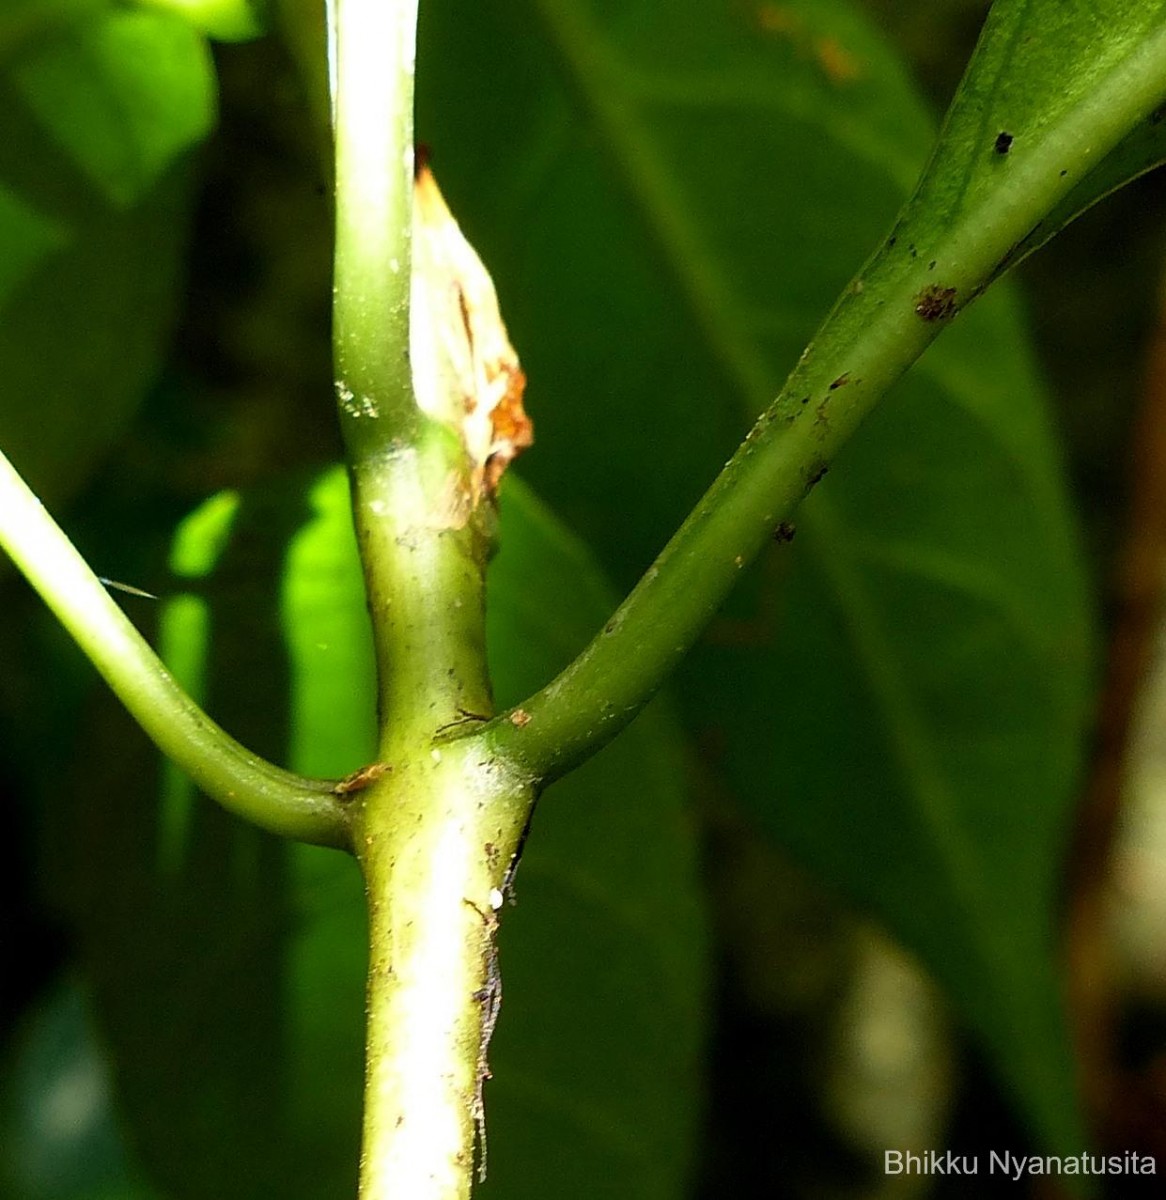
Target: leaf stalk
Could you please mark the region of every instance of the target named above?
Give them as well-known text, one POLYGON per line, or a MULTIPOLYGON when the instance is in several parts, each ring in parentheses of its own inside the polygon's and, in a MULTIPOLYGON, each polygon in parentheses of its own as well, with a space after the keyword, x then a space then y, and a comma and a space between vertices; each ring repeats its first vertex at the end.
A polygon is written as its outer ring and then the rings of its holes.
POLYGON ((5 456, 0 453, 0 543, 158 748, 188 773, 201 790, 231 812, 273 833, 318 845, 348 849, 350 842, 348 817, 332 790, 333 781, 308 779, 284 770, 245 749, 210 719, 177 682, 5 456))
POLYGON ((1131 49, 1124 62, 1058 120, 1030 139, 995 185, 946 224, 933 219, 939 201, 927 195, 933 164, 929 164, 889 237, 842 293, 777 397, 663 551, 592 642, 546 687, 493 721, 485 733, 493 749, 522 771, 544 782, 561 776, 606 744, 637 715, 697 639, 741 573, 826 472, 837 453, 884 394, 953 318, 1013 263, 1015 250, 1070 189, 1166 98, 1166 30, 1166 25, 1131 49))

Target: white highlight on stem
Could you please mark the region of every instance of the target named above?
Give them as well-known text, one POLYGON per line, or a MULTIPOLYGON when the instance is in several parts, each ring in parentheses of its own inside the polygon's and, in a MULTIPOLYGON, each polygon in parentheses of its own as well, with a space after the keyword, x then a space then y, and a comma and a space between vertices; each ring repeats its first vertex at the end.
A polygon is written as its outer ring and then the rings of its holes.
POLYGON ((417 895, 417 908, 427 916, 415 928, 419 934, 408 958, 408 976, 402 981, 398 1040, 403 1049, 396 1063, 400 1075, 391 1086, 409 1099, 395 1147, 405 1169, 394 1177, 403 1196, 424 1195, 424 1181, 443 1156, 432 1151, 441 1146, 453 1157, 463 1144, 459 1112, 449 1104, 450 1079, 435 1067, 434 1048, 447 1046, 464 1004, 465 980, 464 950, 465 924, 476 917, 461 899, 465 881, 463 836, 457 828, 449 825, 428 858, 427 887, 417 895))

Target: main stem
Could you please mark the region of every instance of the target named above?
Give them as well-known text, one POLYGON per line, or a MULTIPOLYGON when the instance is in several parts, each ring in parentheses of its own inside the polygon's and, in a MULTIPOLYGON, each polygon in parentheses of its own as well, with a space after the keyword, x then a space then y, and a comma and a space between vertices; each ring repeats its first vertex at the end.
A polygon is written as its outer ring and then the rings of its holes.
POLYGON ((353 485, 354 520, 366 578, 378 670, 380 775, 351 801, 353 844, 365 875, 370 915, 366 1089, 360 1188, 361 1200, 466 1200, 472 1188, 476 1134, 483 1129, 482 1087, 488 1074, 486 1051, 499 996, 495 942, 497 900, 533 801, 532 783, 503 769, 472 733, 492 715, 484 637, 484 581, 494 519, 489 504, 472 506, 467 455, 459 431, 426 417, 416 403, 410 358, 411 227, 413 202, 412 91, 416 0, 337 0, 333 28, 337 212, 334 327, 337 395, 353 485))
POLYGON ((448 742, 450 731, 472 730, 493 711, 485 668, 484 580, 489 538, 481 514, 459 524, 449 516, 448 489, 459 476, 460 449, 443 428, 427 425, 415 444, 354 465, 354 511, 370 602, 380 685, 380 761, 391 767, 376 786, 358 795, 353 816, 354 845, 366 879, 370 916, 366 1098, 360 1195, 365 1200, 463 1200, 471 1194, 475 1131, 481 1127, 490 1013, 496 1001, 495 906, 533 798, 529 784, 502 771, 474 737, 448 742))
POLYGON ((335 196, 336 222, 333 329, 337 400, 350 463, 376 455, 393 445, 409 445, 417 435, 421 417, 414 402, 409 357, 413 167, 413 79, 417 13, 416 0, 333 0, 329 47, 334 81, 335 196))
POLYGON ((357 836, 369 894, 370 930, 366 1094, 360 1193, 362 1200, 467 1200, 472 1188, 475 1134, 484 1130, 483 1087, 488 1076, 487 1055, 492 1012, 500 996, 495 944, 497 899, 532 797, 524 786, 485 769, 480 745, 462 742, 435 753, 424 743, 405 760, 396 759, 390 783, 374 796, 358 826, 357 836))

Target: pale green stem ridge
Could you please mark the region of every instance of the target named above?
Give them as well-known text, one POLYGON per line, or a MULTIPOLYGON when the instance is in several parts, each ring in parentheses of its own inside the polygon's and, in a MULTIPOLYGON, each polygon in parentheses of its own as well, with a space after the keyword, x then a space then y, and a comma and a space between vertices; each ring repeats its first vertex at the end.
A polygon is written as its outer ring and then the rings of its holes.
POLYGON ((161 750, 188 773, 201 790, 235 814, 277 834, 320 845, 346 849, 351 844, 347 817, 328 781, 306 779, 286 771, 249 752, 214 723, 185 692, 114 600, 6 457, 0 454, 0 544, 22 571, 133 716, 161 750))
POLYGON ((457 469, 461 448, 444 430, 431 425, 419 445, 358 464, 353 471, 354 512, 366 577, 378 670, 381 738, 379 756, 392 770, 353 804, 354 844, 364 872, 370 907, 367 1062, 360 1196, 365 1200, 466 1200, 471 1191, 475 1130, 483 1128, 482 1087, 486 1074, 484 1023, 497 1001, 491 968, 496 920, 493 905, 534 799, 530 781, 510 775, 473 737, 447 741, 456 731, 480 729, 493 711, 485 664, 484 579, 489 537, 482 514, 469 515, 457 497, 467 481, 457 469))
POLYGON ((353 466, 354 519, 365 573, 378 669, 381 759, 391 762, 414 753, 417 745, 427 745, 441 728, 482 723, 494 712, 485 666, 484 573, 489 551, 489 531, 484 513, 467 514, 461 448, 440 426, 430 424, 418 445, 353 466))
POLYGON ((369 894, 370 924, 366 1095, 360 1193, 362 1200, 468 1200, 472 1189, 475 1132, 484 1132, 483 1086, 488 1075, 487 1054, 491 1017, 500 999, 495 939, 500 890, 534 797, 528 784, 507 775, 473 738, 438 749, 427 742, 408 762, 399 762, 366 802, 367 818, 358 825, 357 840, 369 894))
POLYGON ((421 422, 413 397, 409 353, 409 314, 413 188, 413 84, 417 0, 336 0, 330 48, 335 64, 336 235, 334 289, 334 337, 337 399, 350 458, 359 461, 371 447, 386 447, 392 439, 413 442, 421 422))
POLYGON ((475 505, 460 431, 427 419, 417 406, 412 382, 409 333, 414 0, 336 0, 333 27, 337 223, 334 334, 337 390, 353 485, 354 520, 367 587, 377 665, 381 777, 351 800, 354 846, 365 876, 370 915, 366 1081, 360 1188, 361 1200, 467 1200, 472 1188, 475 1129, 481 1129, 488 1026, 498 998, 493 942, 497 921, 494 904, 533 802, 533 785, 499 764, 473 736, 450 742, 451 734, 481 728, 493 712, 484 651, 484 580, 494 516, 488 504, 475 505))
POLYGON ((698 637, 746 565, 819 480, 837 452, 885 392, 919 356, 953 314, 983 290, 1016 245, 1062 196, 1166 97, 1166 28, 1139 45, 1104 82, 1029 148, 997 189, 949 228, 915 228, 911 201, 895 230, 900 236, 877 253, 838 301, 777 398, 643 578, 596 637, 562 673, 538 693, 493 721, 485 733, 494 749, 534 780, 555 779, 603 746, 635 717, 698 637), (930 310, 922 300, 937 293, 940 298, 930 310), (950 294, 952 309, 943 310, 943 295, 950 294))

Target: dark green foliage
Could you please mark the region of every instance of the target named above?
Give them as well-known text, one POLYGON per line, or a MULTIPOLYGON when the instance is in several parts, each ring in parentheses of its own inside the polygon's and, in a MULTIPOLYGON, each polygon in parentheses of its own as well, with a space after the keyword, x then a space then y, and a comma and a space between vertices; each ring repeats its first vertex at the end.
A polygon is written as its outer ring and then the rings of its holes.
MULTIPOLYGON (((1086 712, 1089 630, 1083 582, 1046 417, 1013 300, 1000 294, 965 314, 872 419, 796 519, 797 537, 733 605, 734 627, 715 626, 684 674, 685 709, 702 745, 718 747, 713 766, 777 839, 883 918, 947 982, 1046 1138, 1067 1147, 1079 1139, 1055 978, 1052 918, 1086 712)), ((582 2, 548 1, 466 14, 452 5, 432 4, 422 38, 422 127, 456 208, 494 266, 515 340, 527 366, 540 444, 523 469, 554 497, 619 577, 629 580, 703 488, 758 409, 772 397, 829 304, 889 226, 927 150, 927 119, 877 35, 840 2, 721 10, 694 3, 686 16, 649 6, 635 23, 582 2)))
POLYGON ((104 3, 26 2, 0 22, 0 445, 49 501, 75 489, 120 434, 160 371, 176 305, 189 212, 189 151, 212 129, 216 90, 208 47, 181 18, 104 3))
MULTIPOLYGON (((491 1057, 489 1195, 676 1200, 699 1154, 699 1054, 706 985, 690 774, 886 926, 940 979, 1042 1147, 1082 1148, 1055 954, 1057 903, 1091 685, 1092 621, 1057 455, 1015 294, 1000 288, 965 312, 940 284, 917 312, 952 326, 875 413, 709 631, 678 679, 675 716, 664 703, 541 802, 501 939, 506 1003, 491 1057)), ((613 601, 600 572, 630 587, 788 374, 835 297, 887 236, 930 148, 932 123, 885 38, 846 0, 727 4, 527 0, 469 5, 433 0, 422 6, 418 128, 452 207, 492 270, 526 372, 538 443, 519 470, 573 530, 571 535, 517 482, 504 490, 501 551, 491 575, 491 657, 498 702, 513 704, 547 681, 606 619, 613 601)), ((23 646, 3 734, 21 776, 62 806, 52 885, 74 928, 132 1152, 167 1197, 351 1196, 357 1152, 364 951, 362 897, 356 868, 339 854, 279 845, 213 810, 110 709, 87 715, 77 747, 53 760, 23 744, 20 689, 39 686, 36 650, 23 646)), ((207 44, 173 13, 95 0, 20 0, 0 14, 0 444, 51 502, 76 492, 123 432, 163 363, 187 231, 192 150, 212 128, 216 94, 207 44)), ((232 733, 299 771, 342 776, 371 757, 373 718, 366 620, 339 472, 206 506, 180 530, 155 631, 166 658, 232 733)), ((1161 4, 1116 0, 1092 6, 1001 2, 928 176, 891 249, 905 260, 924 236, 941 238, 1023 165, 1042 135, 1163 23, 1161 4)), ((17 1193, 38 1200, 136 1200, 144 1194, 101 1106, 89 1179, 34 1166, 39 1125, 11 1117, 0 1158, 17 1193)), ((1102 194, 1159 161, 1165 124, 1154 116, 1087 172, 999 266, 1011 265, 1102 194)), ((55 1046, 47 1080, 94 1060, 93 1038, 74 996, 47 1006, 8 1082, 27 1113, 39 1111, 27 1071, 55 1046)))

